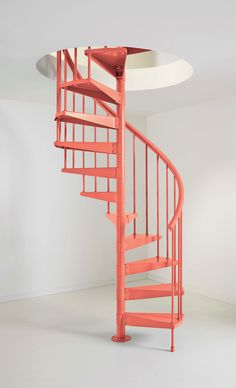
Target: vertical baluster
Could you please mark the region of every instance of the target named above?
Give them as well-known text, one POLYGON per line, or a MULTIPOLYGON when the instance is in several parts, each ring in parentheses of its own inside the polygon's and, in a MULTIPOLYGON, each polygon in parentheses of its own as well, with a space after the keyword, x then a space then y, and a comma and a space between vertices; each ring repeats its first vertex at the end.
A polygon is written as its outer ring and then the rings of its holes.
MULTIPOLYGON (((172 326, 174 325, 174 296, 175 292, 174 275, 174 270, 175 252, 175 233, 173 228, 172 231, 172 256, 171 275, 171 318, 172 326)), ((171 331, 171 350, 173 353, 174 349, 174 330, 172 327, 171 331)))
MULTIPOLYGON (((67 82, 67 59, 64 53, 64 83, 67 82)), ((64 111, 68 110, 67 109, 67 90, 68 89, 64 88, 64 111)), ((68 167, 67 166, 67 148, 64 148, 64 168, 68 167)), ((64 123, 64 140, 66 143, 67 139, 67 123, 64 123)))
POLYGON ((178 304, 179 316, 181 319, 182 315, 182 214, 181 214, 178 220, 178 293, 179 297, 178 304))
MULTIPOLYGON (((134 133, 133 136, 133 213, 136 214, 136 139, 134 133)), ((133 230, 134 238, 136 235, 136 218, 134 218, 133 225, 133 230)))
MULTIPOLYGON (((74 60, 73 75, 73 79, 76 80, 77 78, 77 48, 74 48, 74 60)), ((76 97, 74 92, 73 91, 72 109, 73 112, 75 112, 76 101, 76 97)), ((72 127, 72 141, 75 142, 75 124, 73 124, 72 127)), ((72 166, 74 169, 75 165, 75 150, 73 150, 72 153, 72 166)))
POLYGON ((76 80, 77 78, 77 48, 74 48, 74 62, 73 75, 73 79, 76 80))
MULTIPOLYGON (((107 134, 106 139, 107 143, 110 141, 110 137, 109 128, 107 128, 107 134)), ((110 165, 110 156, 111 155, 107 154, 107 166, 109 169, 110 165)), ((107 179, 107 192, 111 191, 110 190, 110 181, 108 177, 107 179)), ((110 211, 110 202, 107 202, 107 212, 109 215, 110 211)))
MULTIPOLYGON (((88 79, 92 78, 91 77, 91 56, 89 52, 88 54, 88 79)), ((90 46, 87 48, 90 49, 90 46)))
POLYGON ((169 214, 169 187, 168 176, 168 172, 169 170, 167 164, 166 166, 166 256, 168 259, 169 255, 169 234, 168 230, 169 214))
POLYGON ((148 147, 146 144, 145 149, 145 178, 146 198, 146 236, 147 236, 149 232, 149 228, 148 221, 149 221, 148 216, 149 215, 148 212, 148 147))
POLYGON ((177 230, 178 248, 178 319, 180 319, 181 315, 180 311, 181 309, 181 281, 180 279, 181 275, 180 270, 181 272, 180 257, 180 217, 177 222, 177 230))
MULTIPOLYGON (((160 233, 160 205, 159 184, 159 157, 157 154, 156 163, 156 186, 157 204, 156 208, 157 210, 157 215, 156 228, 156 232, 159 237, 160 233)), ((158 238, 157 240, 157 258, 159 258, 160 252, 160 242, 158 238)))
POLYGON ((183 233, 182 230, 182 212, 180 218, 181 224, 181 229, 180 244, 180 255, 181 263, 180 261, 181 267, 180 273, 181 277, 181 285, 180 283, 181 291, 181 295, 180 302, 181 300, 180 307, 180 313, 182 318, 182 253, 183 255, 182 250, 182 238, 183 240, 182 233, 183 233))
MULTIPOLYGON (((94 142, 98 141, 97 140, 97 128, 98 127, 94 126, 94 142)), ((94 152, 94 166, 96 169, 97 165, 97 154, 98 153, 94 152)), ((95 175, 94 179, 94 183, 95 193, 97 190, 97 178, 95 175)), ((94 115, 98 114, 97 113, 96 101, 94 99, 94 115)))
MULTIPOLYGON (((73 92, 72 108, 72 111, 75 112, 75 105, 76 99, 75 101, 76 96, 75 98, 75 93, 73 92)), ((72 141, 75 142, 75 125, 73 122, 72 127, 72 141)), ((75 165, 75 150, 72 150, 72 166, 74 169, 75 165)))
MULTIPOLYGON (((57 114, 61 112, 61 51, 57 51, 57 103, 56 107, 57 111, 57 114)), ((61 121, 59 120, 57 120, 57 132, 56 137, 57 135, 57 141, 60 141, 61 139, 61 121)))
MULTIPOLYGON (((85 113, 85 96, 82 96, 82 113, 85 113)), ((86 141, 85 140, 85 127, 86 126, 82 125, 82 142, 86 141)), ((85 153, 86 152, 82 151, 82 168, 86 167, 85 166, 85 153)), ((83 175, 82 186, 82 191, 85 191, 85 175, 83 175)))
MULTIPOLYGON (((176 206, 176 179, 174 175, 173 177, 174 193, 174 197, 173 210, 173 214, 175 214, 176 206)), ((174 267, 174 282, 176 286, 176 264, 174 267)), ((174 229, 174 233, 175 243, 176 245, 176 226, 174 229)), ((175 254, 175 258, 176 260, 176 256, 175 254)))

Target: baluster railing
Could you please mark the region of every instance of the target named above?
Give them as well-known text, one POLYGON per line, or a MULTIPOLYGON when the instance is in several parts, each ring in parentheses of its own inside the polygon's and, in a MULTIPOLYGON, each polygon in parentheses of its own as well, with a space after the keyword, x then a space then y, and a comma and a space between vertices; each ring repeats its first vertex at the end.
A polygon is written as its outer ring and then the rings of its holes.
MULTIPOLYGON (((61 113, 61 51, 57 51, 57 101, 56 103, 57 115, 60 111, 61 113)), ((57 120, 57 126, 56 124, 57 130, 57 136, 56 134, 57 141, 60 141, 61 139, 61 124, 60 120, 57 120)))
POLYGON ((169 231, 168 227, 169 223, 169 170, 167 164, 166 166, 166 226, 165 224, 166 232, 166 258, 170 257, 169 256, 169 231))
MULTIPOLYGON (((85 179, 85 175, 83 175, 82 180, 82 191, 84 192, 86 190, 85 179)), ((82 113, 85 113, 85 97, 83 94, 82 99, 82 113)), ((82 125, 82 141, 84 144, 85 140, 85 127, 86 126, 82 125)), ((82 151, 82 168, 85 168, 85 151, 82 151)))
POLYGON ((172 253, 171 272, 171 320, 172 324, 171 335, 171 351, 174 351, 174 328, 173 330, 174 324, 174 318, 175 308, 174 303, 175 289, 174 278, 175 260, 175 236, 174 232, 175 226, 172 230, 172 253))
MULTIPOLYGON (((160 199, 159 180, 159 157, 157 154, 156 159, 156 212, 157 210, 156 219, 156 232, 157 236, 161 235, 160 234, 160 199)), ((160 242, 159 237, 157 240, 156 252, 157 258, 158 259, 160 255, 160 242)))
MULTIPOLYGON (((133 213, 136 214, 136 139, 134 134, 133 133, 132 139, 133 163, 133 213)), ((136 217, 135 215, 133 222, 133 235, 136 236, 136 217)))
POLYGON ((180 319, 182 316, 182 212, 178 220, 178 313, 180 319))
MULTIPOLYGON (((110 133, 109 128, 107 128, 106 135, 106 141, 109 142, 110 140, 110 133)), ((110 157, 109 153, 107 153, 107 159, 106 157, 107 164, 108 169, 110 166, 110 157)), ((110 190, 110 180, 111 179, 107 178, 107 192, 111 191, 110 190)), ((110 211, 110 202, 107 202, 107 212, 109 215, 110 211)), ((108 116, 108 113, 107 114, 108 116)))
MULTIPOLYGON (((94 126, 94 142, 98 141, 97 140, 97 128, 98 127, 94 126)), ((96 169, 97 165, 97 154, 98 153, 94 152, 94 166, 96 169)), ((95 175, 94 180, 94 190, 96 193, 97 189, 97 178, 95 175)), ((97 109, 96 102, 94 99, 94 108, 93 110, 95 116, 97 113, 97 109)))
MULTIPOLYGON (((67 59, 64 55, 64 78, 63 82, 66 83, 67 81, 67 59)), ((64 88, 64 109, 62 110, 66 111, 67 109, 67 90, 68 89, 64 88)), ((64 168, 68 167, 67 166, 67 148, 64 148, 64 168)), ((64 122, 64 140, 66 143, 67 139, 67 124, 68 123, 64 122)))
POLYGON ((146 225, 145 232, 147 237, 149 233, 149 201, 148 203, 149 197, 148 198, 149 193, 148 188, 149 190, 148 183, 148 147, 146 144, 145 149, 145 213, 146 225))
POLYGON ((78 62, 77 53, 77 48, 74 48, 74 60, 73 75, 73 80, 76 81, 77 77, 77 65, 78 67, 77 60, 78 62))

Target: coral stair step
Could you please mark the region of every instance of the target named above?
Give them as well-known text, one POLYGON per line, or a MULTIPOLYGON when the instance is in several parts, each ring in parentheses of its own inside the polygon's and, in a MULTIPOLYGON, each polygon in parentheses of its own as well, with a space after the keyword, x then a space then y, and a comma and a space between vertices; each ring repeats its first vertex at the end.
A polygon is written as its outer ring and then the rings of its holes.
MULTIPOLYGON (((137 213, 129 213, 125 214, 125 224, 129 224, 131 222, 135 219, 137 218, 137 213)), ((116 224, 117 219, 117 215, 114 213, 107 213, 106 216, 113 224, 116 224)))
POLYGON ((117 75, 122 75, 123 73, 124 68, 126 60, 127 53, 127 49, 124 47, 118 47, 114 48, 105 48, 91 49, 85 50, 85 54, 90 56, 92 60, 109 73, 113 76, 116 77, 117 75), (119 74, 117 72, 117 70, 120 70, 119 74))
POLYGON ((67 173, 77 174, 91 176, 101 177, 112 178, 116 178, 116 168, 64 168, 60 171, 67 173))
POLYGON ((150 49, 139 48, 133 47, 128 47, 126 46, 127 51, 127 55, 130 55, 144 52, 151 51, 150 49))
POLYGON ((63 111, 56 115, 55 120, 58 120, 69 123, 85 125, 98 127, 105 128, 117 129, 117 119, 114 117, 108 116, 94 115, 90 114, 82 113, 67 111, 63 111))
POLYGON ((125 313, 125 325, 130 326, 152 327, 153 328, 165 328, 169 329, 174 328, 181 324, 183 320, 183 316, 178 319, 178 314, 174 314, 173 319, 172 321, 172 315, 168 313, 146 313, 136 312, 134 313, 125 313))
POLYGON ((108 142, 63 142, 57 141, 53 143, 56 147, 82 151, 94 152, 110 154, 116 154, 116 143, 108 142))
POLYGON ((108 202, 116 202, 116 192, 81 192, 80 195, 86 197, 94 199, 102 200, 108 202))
MULTIPOLYGON (((170 283, 166 284, 159 284, 144 286, 133 287, 125 288, 125 299, 128 300, 132 300, 150 298, 165 297, 172 296, 172 285, 173 284, 170 283)), ((178 295, 178 284, 175 284, 174 289, 174 296, 178 295)), ((183 294, 183 290, 181 290, 181 294, 183 294)))
POLYGON ((161 238, 160 236, 156 235, 137 234, 134 236, 133 234, 126 237, 125 242, 126 250, 128 250, 140 247, 144 245, 155 241, 161 238))
POLYGON ((116 91, 109 87, 95 80, 91 79, 77 79, 79 80, 74 80, 69 82, 63 83, 62 82, 61 88, 62 88, 78 93, 105 101, 116 104, 120 104, 120 92, 116 91))
MULTIPOLYGON (((149 258, 141 260, 139 260, 128 263, 125 264, 125 269, 126 275, 130 275, 140 273, 147 272, 153 270, 159 269, 171 266, 172 264, 172 259, 169 259, 161 257, 152 257, 154 258, 149 258)), ((173 265, 176 265, 177 261, 174 261, 173 265)))

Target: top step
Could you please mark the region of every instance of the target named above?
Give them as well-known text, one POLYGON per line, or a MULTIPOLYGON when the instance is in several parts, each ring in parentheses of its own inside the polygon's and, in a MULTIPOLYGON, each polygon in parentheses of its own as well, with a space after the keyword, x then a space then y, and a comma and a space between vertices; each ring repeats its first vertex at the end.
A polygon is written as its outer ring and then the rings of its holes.
POLYGON ((140 53, 146 51, 150 50, 145 49, 126 47, 116 47, 114 48, 105 48, 91 49, 85 50, 85 54, 90 56, 92 60, 109 73, 113 76, 117 78, 118 77, 122 77, 124 70, 127 55, 140 53))

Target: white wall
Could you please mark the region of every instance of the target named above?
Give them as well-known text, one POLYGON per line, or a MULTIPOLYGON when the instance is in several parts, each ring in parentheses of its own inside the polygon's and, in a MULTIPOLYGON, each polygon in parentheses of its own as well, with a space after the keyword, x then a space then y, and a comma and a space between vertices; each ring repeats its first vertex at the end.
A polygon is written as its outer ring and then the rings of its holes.
MULTIPOLYGON (((148 135, 172 160, 182 175, 185 188, 184 223, 184 283, 186 287, 194 291, 232 303, 236 303, 236 288, 235 284, 236 266, 236 95, 232 97, 211 101, 197 105, 155 115, 148 116, 148 135)), ((150 278, 158 279, 158 272, 149 273, 150 278)))
MULTIPOLYGON (((80 196, 82 178, 74 175, 60 173, 63 161, 63 152, 53 147, 55 131, 54 114, 54 106, 19 102, 8 100, 0 100, 0 172, 1 180, 0 203, 0 231, 1 249, 0 272, 0 301, 15 299, 65 291, 99 285, 110 284, 115 281, 115 227, 105 218, 106 204, 100 201, 84 198, 80 196)), ((146 123, 142 117, 132 116, 132 120, 144 127, 146 123)))

